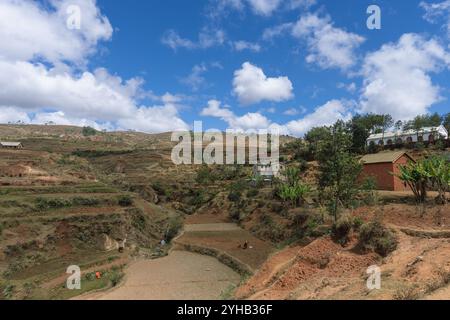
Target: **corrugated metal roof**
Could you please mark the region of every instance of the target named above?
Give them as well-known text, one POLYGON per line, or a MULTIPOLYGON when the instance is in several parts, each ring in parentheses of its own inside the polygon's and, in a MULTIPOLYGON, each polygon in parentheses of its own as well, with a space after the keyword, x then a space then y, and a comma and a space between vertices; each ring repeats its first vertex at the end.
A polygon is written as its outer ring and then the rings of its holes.
POLYGON ((362 157, 360 161, 365 164, 384 163, 393 163, 403 156, 404 155, 405 155, 412 159, 406 152, 402 151, 398 151, 396 152, 382 152, 375 154, 369 154, 362 157))
POLYGON ((21 142, 0 142, 0 145, 7 147, 17 147, 21 145, 21 142))

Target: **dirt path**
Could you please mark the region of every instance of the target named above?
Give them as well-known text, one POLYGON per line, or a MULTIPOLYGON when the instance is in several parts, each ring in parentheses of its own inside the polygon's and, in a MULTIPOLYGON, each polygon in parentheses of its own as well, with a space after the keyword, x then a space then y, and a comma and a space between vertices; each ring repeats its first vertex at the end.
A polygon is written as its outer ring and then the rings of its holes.
POLYGON ((126 272, 127 276, 124 284, 113 291, 95 293, 82 297, 82 299, 91 300, 173 300, 177 299, 184 300, 196 300, 219 299, 222 293, 232 285, 237 285, 240 280, 240 276, 230 268, 224 265, 214 258, 184 251, 172 251, 169 256, 160 259, 152 260, 141 260, 134 263, 128 268, 126 272))

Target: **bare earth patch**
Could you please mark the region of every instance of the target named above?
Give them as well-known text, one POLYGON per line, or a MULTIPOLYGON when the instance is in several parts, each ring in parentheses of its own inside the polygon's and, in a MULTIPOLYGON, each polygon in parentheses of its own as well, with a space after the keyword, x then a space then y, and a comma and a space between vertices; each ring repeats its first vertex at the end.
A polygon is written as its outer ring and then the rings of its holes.
POLYGON ((231 269, 218 261, 214 258, 184 251, 172 251, 170 255, 166 257, 154 260, 141 260, 134 263, 126 270, 126 279, 123 285, 111 291, 104 293, 100 292, 80 297, 81 299, 94 300, 179 300, 196 300, 219 299, 222 293, 228 289, 231 285, 236 285, 240 280, 240 276, 231 269))

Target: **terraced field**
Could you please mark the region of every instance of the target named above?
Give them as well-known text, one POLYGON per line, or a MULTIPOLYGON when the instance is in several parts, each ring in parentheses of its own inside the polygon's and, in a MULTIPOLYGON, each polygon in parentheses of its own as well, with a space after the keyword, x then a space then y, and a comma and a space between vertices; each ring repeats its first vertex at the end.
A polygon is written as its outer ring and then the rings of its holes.
MULTIPOLYGON (((19 137, 26 147, 22 150, 0 149, 0 298, 28 299, 39 298, 66 298, 91 290, 113 285, 122 274, 122 268, 133 256, 140 255, 157 256, 165 253, 156 246, 173 227, 177 228, 179 216, 174 210, 149 203, 135 192, 114 181, 121 180, 121 173, 109 172, 102 162, 108 164, 107 155, 94 151, 97 162, 90 158, 92 150, 109 150, 107 154, 113 154, 114 159, 130 152, 130 144, 113 135, 100 141, 93 141, 84 137, 64 136, 76 129, 68 127, 58 135, 38 137, 19 137), (78 265, 82 271, 84 285, 81 292, 69 292, 65 288, 66 270, 69 265, 78 265), (100 270, 106 275, 96 282, 91 275, 100 270)), ((148 167, 158 163, 148 152, 148 157, 143 154, 137 154, 148 167)), ((13 139, 18 139, 17 134, 23 134, 22 129, 6 126, 13 139)), ((133 184, 132 179, 146 174, 138 167, 128 183, 133 184)), ((45 135, 38 131, 35 135, 45 135)))

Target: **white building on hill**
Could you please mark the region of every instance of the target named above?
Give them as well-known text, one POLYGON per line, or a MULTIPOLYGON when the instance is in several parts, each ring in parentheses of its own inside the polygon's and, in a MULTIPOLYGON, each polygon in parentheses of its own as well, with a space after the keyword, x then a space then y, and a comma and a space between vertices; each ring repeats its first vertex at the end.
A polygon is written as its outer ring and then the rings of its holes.
POLYGON ((421 142, 426 142, 433 143, 439 139, 448 139, 449 134, 445 127, 441 125, 442 126, 436 127, 425 127, 418 131, 414 130, 410 130, 393 132, 387 132, 378 134, 374 134, 370 135, 366 142, 368 146, 372 144, 379 145, 390 145, 421 142))
POLYGON ((23 147, 23 146, 21 142, 0 142, 0 146, 1 148, 5 148, 22 149, 23 147))

